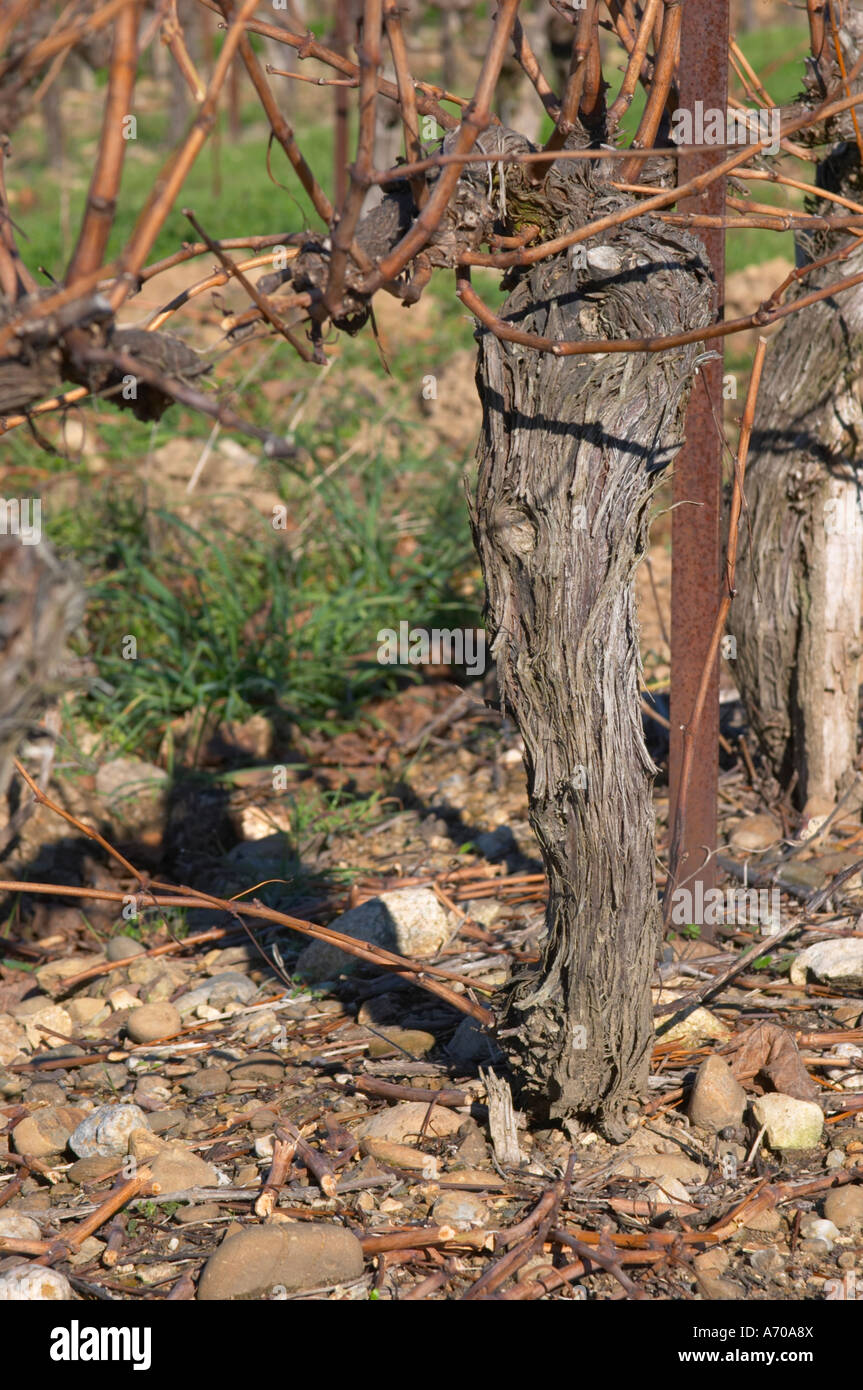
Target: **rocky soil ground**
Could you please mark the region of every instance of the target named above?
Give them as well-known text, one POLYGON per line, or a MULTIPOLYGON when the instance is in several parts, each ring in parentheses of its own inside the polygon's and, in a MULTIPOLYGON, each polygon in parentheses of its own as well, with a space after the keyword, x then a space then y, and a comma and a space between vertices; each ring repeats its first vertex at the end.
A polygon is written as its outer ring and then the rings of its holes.
MULTIPOLYGON (((536 958, 543 932, 543 880, 528 827, 520 742, 506 720, 444 684, 412 688, 370 711, 367 732, 302 750, 316 774, 286 769, 285 778, 308 796, 339 787, 366 811, 295 829, 269 765, 239 768, 226 783, 177 792, 163 771, 125 758, 104 765, 90 782, 51 783, 54 805, 104 832, 139 871, 254 903, 261 892, 280 910, 409 957, 424 967, 423 986, 277 923, 245 920, 201 901, 184 916, 147 907, 141 881, 43 803, 24 822, 5 867, 8 877, 70 885, 70 896, 18 894, 7 899, 0 995, 0 1299, 453 1298, 839 1299, 852 1297, 863 1257, 863 950, 858 887, 863 830, 853 792, 831 821, 797 828, 735 744, 722 775, 724 865, 731 886, 746 869, 782 886, 778 917, 719 929, 713 944, 678 926, 655 972, 658 1033, 648 1099, 626 1144, 611 1148, 593 1134, 534 1129, 508 1117, 495 1038, 476 1021, 511 968, 536 958), (128 917, 136 891, 142 914, 128 917)), ((256 723, 219 735, 259 764, 268 733, 256 723)), ((666 837, 664 788, 657 793, 659 847, 666 837)), ((734 705, 726 706, 726 736, 734 739, 734 705)))

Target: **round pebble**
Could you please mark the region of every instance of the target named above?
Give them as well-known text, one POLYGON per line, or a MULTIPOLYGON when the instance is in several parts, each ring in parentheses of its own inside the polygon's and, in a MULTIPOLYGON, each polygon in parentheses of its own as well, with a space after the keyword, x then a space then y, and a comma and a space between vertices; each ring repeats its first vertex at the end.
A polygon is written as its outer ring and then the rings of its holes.
POLYGON ((179 1012, 174 1006, 166 1002, 157 1002, 143 1005, 133 1010, 127 1023, 127 1033, 133 1042, 141 1044, 152 1043, 162 1038, 172 1036, 181 1030, 182 1022, 179 1012))
POLYGON ((856 1224, 863 1226, 863 1186, 855 1183, 833 1189, 828 1193, 824 1203, 824 1214, 827 1219, 840 1229, 852 1227, 856 1224))
POLYGON ((157 1154, 150 1163, 154 1182, 158 1184, 161 1194, 169 1194, 199 1187, 215 1187, 219 1185, 219 1175, 215 1167, 188 1150, 168 1148, 157 1154))
POLYGON ((111 938, 106 947, 106 957, 108 961, 113 962, 121 961, 131 957, 140 955, 145 952, 145 947, 137 940, 128 936, 121 935, 111 938))
POLYGON ((28 1086, 26 1099, 28 1106, 45 1105, 64 1105, 67 1099, 65 1090, 56 1083, 48 1082, 34 1082, 28 1086))
POLYGON ((225 1069, 217 1067, 205 1067, 182 1081, 182 1088, 190 1097, 222 1094, 228 1090, 231 1082, 230 1074, 225 1069))
POLYGON ((218 1219, 222 1213, 218 1203, 205 1202, 207 1203, 190 1204, 180 1207, 174 1214, 174 1220, 179 1224, 189 1224, 197 1222, 206 1222, 218 1219))
POLYGON ((451 1226, 458 1230, 465 1230, 474 1227, 483 1227, 488 1221, 488 1208, 481 1199, 471 1193, 445 1192, 434 1204, 432 1211, 432 1218, 439 1225, 451 1226))
POLYGON ((43 1106, 16 1124, 12 1132, 13 1145, 18 1153, 43 1158, 62 1152, 76 1127, 85 1120, 85 1112, 82 1108, 67 1106, 43 1106))
POLYGON ((281 1081, 284 1077, 285 1068, 284 1063, 277 1054, 265 1052, 258 1052, 252 1054, 246 1059, 231 1069, 232 1080, 250 1081, 255 1080, 269 1081, 275 1083, 281 1081))

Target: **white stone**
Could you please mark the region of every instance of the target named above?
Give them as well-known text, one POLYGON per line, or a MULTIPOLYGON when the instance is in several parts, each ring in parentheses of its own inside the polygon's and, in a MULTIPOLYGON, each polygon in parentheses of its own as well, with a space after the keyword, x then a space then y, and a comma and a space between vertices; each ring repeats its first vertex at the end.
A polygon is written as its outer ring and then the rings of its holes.
MULTIPOLYGON (((410 958, 428 959, 436 955, 453 935, 457 926, 432 891, 423 887, 390 891, 344 913, 330 924, 333 929, 357 940, 371 943, 410 958)), ((302 951, 297 962, 296 972, 312 982, 327 979, 352 968, 357 959, 328 942, 315 940, 302 951)))
POLYGON ((778 1151, 805 1149, 813 1148, 819 1141, 823 1130, 824 1116, 820 1107, 813 1102, 800 1100, 777 1092, 765 1095, 752 1102, 752 1112, 759 1126, 764 1126, 768 1143, 771 1148, 778 1151))
POLYGON ((804 1238, 821 1240, 826 1244, 828 1252, 832 1250, 834 1241, 839 1237, 839 1230, 831 1220, 817 1217, 811 1217, 804 1220, 801 1224, 800 1232, 804 1238))
POLYGON ((132 1104, 99 1106, 77 1126, 69 1138, 69 1146, 78 1157, 105 1157, 126 1155, 130 1134, 136 1128, 150 1129, 148 1117, 138 1106, 132 1104))
POLYGON ((810 976, 826 984, 840 985, 852 989, 863 987, 863 938, 837 938, 829 941, 818 942, 802 951, 794 958, 790 970, 790 981, 797 986, 804 986, 810 976))
POLYGON ((0 1301, 68 1301, 75 1297, 71 1286, 66 1278, 55 1270, 30 1262, 24 1262, 0 1275, 0 1301))

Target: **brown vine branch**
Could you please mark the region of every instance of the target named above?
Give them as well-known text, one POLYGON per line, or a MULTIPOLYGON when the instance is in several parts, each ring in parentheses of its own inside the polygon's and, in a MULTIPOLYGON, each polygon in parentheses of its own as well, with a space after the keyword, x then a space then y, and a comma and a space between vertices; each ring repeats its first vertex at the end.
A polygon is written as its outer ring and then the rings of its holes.
POLYGON ((303 360, 308 362, 313 360, 313 356, 289 329, 272 307, 271 301, 266 297, 261 295, 257 288, 248 278, 243 271, 214 240, 209 237, 191 209, 184 207, 183 212, 197 232, 217 257, 225 272, 231 278, 235 278, 243 287, 265 320, 293 346, 303 360))
POLYGON ((52 58, 62 50, 70 48, 110 24, 121 11, 136 0, 110 0, 103 8, 90 15, 83 16, 74 22, 69 28, 50 34, 30 49, 13 58, 8 58, 0 62, 0 80, 4 79, 13 70, 16 76, 16 86, 20 87, 40 68, 45 61, 52 58))
MULTIPOLYGON (((311 33, 301 34, 284 27, 250 19, 245 22, 245 29, 294 48, 301 59, 314 58, 352 78, 360 78, 360 67, 347 58, 315 40, 311 33)), ((457 128, 459 121, 439 105, 440 100, 446 100, 463 107, 468 104, 464 99, 426 82, 416 82, 418 110, 425 115, 432 115, 445 130, 457 128)), ((378 76, 377 92, 395 102, 399 99, 397 84, 378 76)), ((208 8, 219 14, 217 0, 200 0, 208 8)))
MULTIPOLYGON (((333 214, 332 204, 318 183, 295 139, 293 129, 282 114, 259 61, 244 31, 239 43, 239 51, 250 79, 265 111, 273 136, 280 144, 297 175, 315 210, 326 225, 330 224, 333 214)), ((230 17, 230 4, 223 3, 222 8, 226 18, 230 17)))
POLYGON ((137 62, 137 36, 139 5, 135 0, 124 7, 117 18, 102 130, 96 164, 88 193, 86 207, 77 245, 67 268, 64 283, 71 285, 101 266, 114 218, 127 144, 124 120, 130 112, 135 83, 137 62))
POLYGON ((573 40, 568 78, 558 120, 544 147, 547 152, 562 148, 576 125, 587 73, 587 64, 591 43, 596 0, 588 0, 580 11, 573 40))
MULTIPOLYGON (((682 10, 680 0, 665 0, 662 21, 662 36, 654 68, 654 73, 644 111, 631 147, 635 152, 645 145, 653 145, 673 84, 678 61, 682 20, 682 10)), ((622 178, 627 179, 638 170, 639 164, 632 159, 625 162, 622 169, 622 178)))
POLYGON ((153 191, 120 258, 118 276, 110 295, 111 306, 115 313, 136 284, 138 274, 213 126, 218 97, 243 34, 243 23, 254 8, 257 0, 244 0, 239 13, 228 30, 203 102, 186 140, 157 177, 153 191))
POLYGON ((548 115, 556 122, 560 115, 560 102, 541 70, 538 60, 525 34, 520 20, 516 17, 513 29, 513 43, 516 60, 535 89, 548 115))
MULTIPOLYGON (((472 1017, 485 1026, 490 1026, 494 1020, 490 1011, 439 983, 441 979, 451 980, 471 990, 484 989, 472 980, 427 964, 422 964, 375 946, 367 945, 341 933, 263 906, 257 902, 238 907, 236 900, 223 899, 188 888, 172 888, 170 892, 148 892, 152 905, 163 908, 199 907, 203 905, 241 917, 251 917, 270 922, 327 942, 367 963, 401 976, 420 987, 439 996, 459 1011, 472 1017)), ((44 894, 122 903, 130 896, 119 891, 14 880, 0 880, 0 891, 44 894)), ((108 963, 107 967, 97 966, 63 980, 63 992, 111 970, 116 963, 108 963)))
POLYGON ((92 348, 80 354, 82 361, 96 365, 112 366, 196 411, 218 421, 223 428, 254 437, 261 442, 268 457, 277 458, 293 458, 296 452, 294 444, 252 424, 221 403, 175 378, 170 378, 125 351, 92 348))
POLYGON ((332 318, 340 316, 349 253, 368 188, 373 165, 378 79, 381 57, 382 0, 364 0, 362 45, 357 49, 360 62, 359 129, 356 161, 350 170, 350 188, 332 237, 332 252, 324 298, 324 303, 332 318))
MULTIPOLYGON (((415 88, 410 73, 405 39, 397 0, 384 0, 384 21, 396 75, 399 94, 399 102, 404 132, 405 154, 407 162, 415 161, 421 157, 415 88)), ((417 177, 412 182, 412 190, 417 207, 421 209, 429 194, 425 181, 417 177)))
POLYGON ((162 41, 168 49, 188 86, 196 103, 202 102, 205 96, 206 86, 196 69, 188 51, 183 30, 177 11, 177 0, 169 0, 168 11, 162 22, 162 41))
POLYGON ((638 81, 642 74, 648 44, 652 35, 654 19, 659 11, 660 0, 647 0, 643 11, 638 33, 630 51, 626 70, 617 96, 609 109, 607 120, 609 136, 613 136, 623 116, 631 104, 638 81))
POLYGON ((752 314, 699 329, 663 337, 622 339, 556 340, 517 330, 493 313, 474 291, 466 278, 459 277, 457 291, 459 297, 483 325, 504 341, 510 341, 562 356, 636 351, 657 352, 669 348, 731 335, 755 327, 764 327, 801 309, 863 283, 863 271, 806 295, 789 304, 773 307, 770 299, 752 314))

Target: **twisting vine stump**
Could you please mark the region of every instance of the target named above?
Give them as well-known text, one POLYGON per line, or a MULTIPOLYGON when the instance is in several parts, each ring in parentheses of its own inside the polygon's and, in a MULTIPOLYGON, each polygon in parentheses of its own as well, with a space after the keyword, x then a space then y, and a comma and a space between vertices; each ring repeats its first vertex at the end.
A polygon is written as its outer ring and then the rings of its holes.
MULTIPOLYGON (((354 59, 345 53, 344 6, 335 46, 255 14, 255 0, 200 0, 224 28, 224 38, 206 84, 192 64, 176 4, 147 14, 138 0, 92 0, 56 15, 17 4, 1 21, 0 108, 10 128, 73 48, 112 38, 105 121, 81 231, 63 281, 43 288, 20 253, 0 171, 0 430, 36 429, 39 416, 93 394, 155 419, 173 399, 259 439, 267 453, 290 457, 292 444, 243 420, 207 387, 205 357, 161 327, 198 293, 263 266, 250 303, 227 330, 280 333, 306 363, 327 363, 326 336, 332 326, 354 334, 372 319, 374 295, 381 290, 413 305, 436 270, 454 271, 460 301, 477 320, 483 425, 471 521, 487 584, 487 612, 504 695, 525 740, 532 819, 549 877, 548 936, 540 969, 504 992, 500 1033, 525 1105, 550 1120, 597 1122, 613 1140, 626 1136, 628 1107, 644 1093, 652 1030, 649 985, 658 938, 650 764, 641 733, 633 575, 644 548, 651 490, 681 445, 684 412, 702 342, 820 305, 820 312, 863 281, 863 270, 838 264, 844 253, 801 269, 752 314, 726 325, 713 323, 711 278, 690 229, 698 225, 863 232, 863 208, 837 170, 832 204, 821 196, 812 212, 765 208, 730 195, 716 214, 672 210, 730 174, 763 176, 769 166, 765 139, 717 154, 709 169, 674 187, 678 149, 670 140, 669 119, 677 101, 682 0, 552 6, 572 32, 557 95, 518 18, 519 0, 499 0, 472 99, 413 78, 399 7, 390 0, 364 0, 354 59), (324 226, 289 237, 267 228, 222 240, 189 216, 200 238, 148 267, 147 259, 213 127, 221 92, 235 62, 243 64, 277 141, 324 226), (104 260, 120 189, 124 149, 116 115, 132 103, 143 50, 161 37, 198 105, 188 134, 160 171, 127 244, 113 261, 104 260), (248 35, 286 44, 302 63, 322 64, 359 95, 357 154, 334 208, 304 157, 262 65, 248 35), (499 76, 510 47, 555 129, 541 150, 492 112, 499 76), (218 268, 136 328, 120 326, 116 315, 140 288, 173 265, 214 254, 218 268), (407 161, 390 171, 374 168, 375 112, 386 100, 399 104, 407 161), (496 316, 469 282, 472 264, 504 270, 510 298, 496 316), (607 111, 601 49, 609 29, 626 49, 624 78, 607 111), (640 81, 648 95, 632 145, 622 146, 619 123, 640 81), (383 191, 378 207, 364 208, 373 184, 383 191), (239 265, 230 252, 255 252, 239 265), (397 80, 382 74, 389 57, 397 80)), ((857 106, 863 59, 847 48, 835 68, 823 58, 835 7, 809 4, 819 84, 816 94, 779 113, 783 141, 857 106)))
MULTIPOLYGON (((524 738, 532 821, 549 879, 548 933, 540 971, 516 982, 506 995, 500 1037, 520 1080, 521 1101, 547 1119, 597 1119, 610 1138, 625 1138, 624 1107, 645 1090, 653 1030, 649 986, 659 934, 653 863, 652 765, 644 744, 638 701, 639 658, 633 580, 646 541, 648 505, 654 485, 679 448, 697 348, 694 344, 651 355, 558 357, 502 342, 486 331, 481 337, 477 380, 484 411, 473 527, 487 588, 487 616, 502 694, 524 738)), ((578 256, 568 251, 517 276, 501 316, 530 331, 556 338, 656 336, 707 325, 710 314, 711 282, 694 237, 645 217, 603 237, 578 256)), ((607 186, 603 167, 565 164, 554 167, 544 186, 544 206, 531 210, 558 231, 614 210, 626 200, 607 186)))

